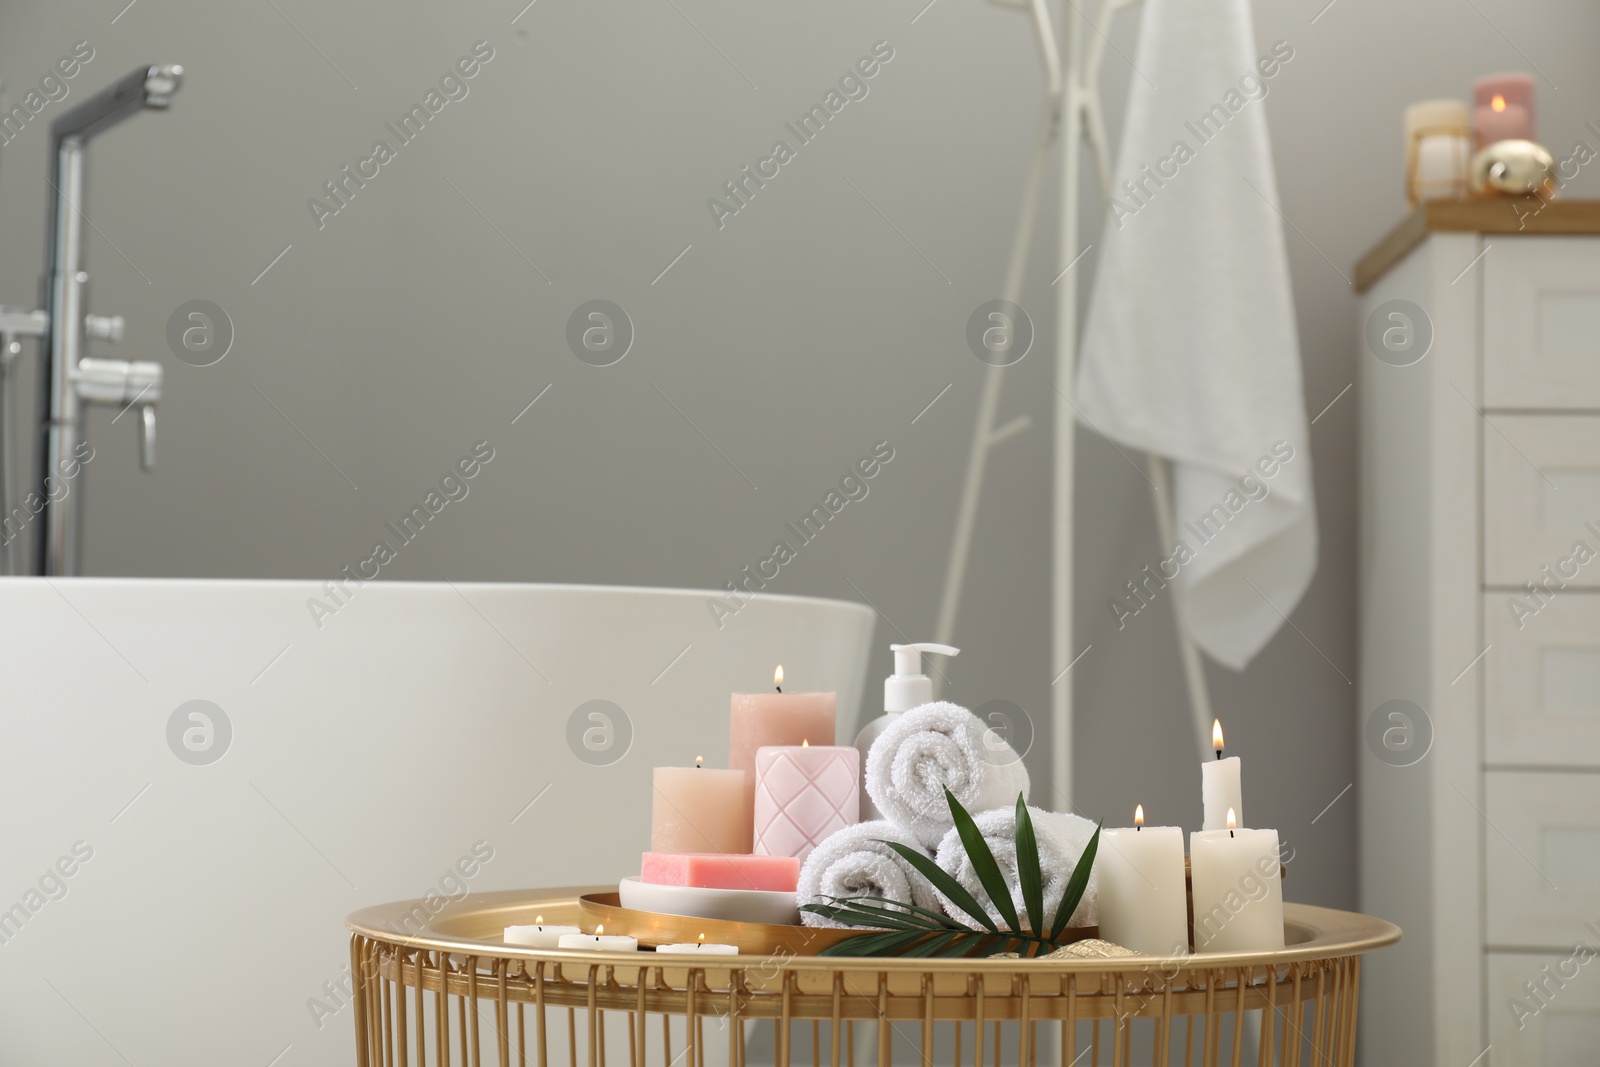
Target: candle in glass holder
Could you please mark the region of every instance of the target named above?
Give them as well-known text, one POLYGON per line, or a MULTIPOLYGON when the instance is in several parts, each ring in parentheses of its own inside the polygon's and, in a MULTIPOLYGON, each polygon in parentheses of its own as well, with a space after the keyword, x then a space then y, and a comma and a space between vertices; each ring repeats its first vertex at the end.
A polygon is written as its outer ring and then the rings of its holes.
POLYGON ((803 863, 817 845, 836 831, 859 821, 859 752, 854 746, 795 746, 763 746, 756 751, 756 790, 754 800, 754 853, 761 855, 793 856, 803 863))
POLYGON ((1474 82, 1474 122, 1479 148, 1504 140, 1535 140, 1534 103, 1534 78, 1529 74, 1512 73, 1484 77, 1474 82))
POLYGON ((1408 198, 1413 203, 1431 199, 1463 198, 1468 194, 1469 163, 1473 153, 1468 108, 1464 103, 1454 100, 1429 100, 1407 107, 1404 120, 1408 198))
POLYGON ((774 672, 774 693, 736 693, 732 695, 730 723, 730 768, 745 771, 744 795, 741 806, 742 833, 740 853, 751 853, 753 848, 753 821, 756 749, 766 746, 799 746, 805 743, 831 746, 836 738, 836 693, 782 693, 783 673, 780 664, 774 672))

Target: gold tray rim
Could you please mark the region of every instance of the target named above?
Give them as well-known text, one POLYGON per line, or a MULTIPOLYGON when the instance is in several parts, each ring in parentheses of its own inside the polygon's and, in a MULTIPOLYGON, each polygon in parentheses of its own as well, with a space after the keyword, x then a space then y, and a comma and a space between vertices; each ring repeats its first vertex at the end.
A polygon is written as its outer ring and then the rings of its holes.
MULTIPOLYGON (((655 965, 655 954, 536 949, 503 944, 499 939, 505 926, 529 923, 540 913, 551 924, 582 925, 582 897, 616 893, 612 886, 572 886, 476 892, 435 912, 423 898, 398 901, 363 908, 349 915, 345 925, 352 934, 400 947, 491 959, 618 964, 637 966, 655 965)), ((1265 953, 1199 953, 1170 959, 1183 969, 1278 964, 1357 955, 1396 943, 1403 934, 1398 926, 1380 918, 1313 905, 1285 902, 1285 927, 1293 942, 1284 949, 1265 953)), ((1138 969, 1164 957, 1137 956, 1102 959, 1057 959, 1041 960, 853 958, 798 954, 772 963, 785 969, 962 971, 1009 972, 1024 966, 1095 973, 1138 969)), ((746 966, 753 954, 742 952, 737 956, 708 957, 703 967, 746 966)), ((663 955, 660 964, 683 966, 691 958, 683 955, 663 955)), ((700 924, 714 921, 689 919, 700 924)))

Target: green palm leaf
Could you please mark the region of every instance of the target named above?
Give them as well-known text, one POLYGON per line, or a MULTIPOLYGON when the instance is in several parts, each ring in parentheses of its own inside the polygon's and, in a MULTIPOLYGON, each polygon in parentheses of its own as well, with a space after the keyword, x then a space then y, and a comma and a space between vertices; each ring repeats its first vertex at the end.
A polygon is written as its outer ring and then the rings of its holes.
MULTIPOLYGON (((1004 875, 976 823, 952 792, 946 787, 945 794, 954 824, 975 874, 1000 916, 1011 930, 1017 930, 1021 925, 1004 875)), ((1037 845, 1032 850, 1035 863, 1037 863, 1037 845)))
POLYGON ((1066 927, 1071 916, 1077 908, 1087 887, 1098 846, 1101 824, 1097 824, 1096 829, 1078 862, 1065 888, 1063 896, 1056 910, 1049 937, 1053 941, 1059 939, 1066 927))
POLYGON ((910 922, 896 916, 886 909, 860 909, 839 905, 807 904, 801 909, 848 925, 879 929, 900 930, 915 930, 921 932, 937 931, 945 927, 931 926, 923 922, 910 922))
POLYGON ((926 935, 922 932, 891 931, 883 934, 871 934, 851 938, 823 948, 821 956, 848 956, 892 955, 909 948, 926 935))
POLYGON ((882 841, 908 862, 929 881, 932 886, 989 931, 994 932, 998 930, 994 921, 975 899, 956 879, 941 868, 931 859, 917 850, 896 842, 882 841))
POLYGON ((1040 867, 1040 858, 1034 828, 1023 796, 1019 793, 1016 805, 1015 830, 1015 849, 1018 880, 1028 919, 1029 929, 1037 933, 1043 933, 1043 882, 1040 867))

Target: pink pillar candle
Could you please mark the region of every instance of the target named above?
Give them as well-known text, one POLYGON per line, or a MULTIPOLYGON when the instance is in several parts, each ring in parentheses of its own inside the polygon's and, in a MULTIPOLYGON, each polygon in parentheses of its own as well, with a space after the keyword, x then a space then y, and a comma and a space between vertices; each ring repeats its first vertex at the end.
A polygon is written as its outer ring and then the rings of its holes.
POLYGON ((754 803, 754 853, 763 855, 794 856, 803 863, 814 848, 835 831, 859 822, 859 751, 852 746, 771 746, 758 749, 755 762, 756 784, 754 803))
POLYGON ((745 794, 741 807, 743 830, 740 852, 752 852, 756 750, 766 746, 799 746, 806 742, 816 745, 832 745, 836 738, 836 693, 790 693, 734 693, 731 702, 729 767, 746 773, 745 794))
POLYGON ((665 853, 739 853, 749 851, 744 845, 745 823, 741 808, 746 791, 746 774, 742 771, 703 768, 697 758, 696 767, 657 767, 653 773, 651 851, 665 853))
POLYGON ((1509 139, 1535 140, 1534 105, 1534 78, 1526 74, 1502 74, 1479 79, 1474 84, 1474 125, 1480 147, 1509 139))

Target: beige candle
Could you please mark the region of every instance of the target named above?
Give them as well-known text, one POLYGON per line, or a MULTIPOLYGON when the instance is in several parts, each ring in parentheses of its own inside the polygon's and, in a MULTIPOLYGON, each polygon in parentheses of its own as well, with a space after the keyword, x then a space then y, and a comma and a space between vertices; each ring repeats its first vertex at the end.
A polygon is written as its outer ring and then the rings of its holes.
POLYGON ((748 851, 744 846, 745 821, 741 816, 746 774, 742 771, 703 768, 703 758, 697 757, 695 767, 657 767, 653 773, 652 825, 650 851, 666 853, 738 853, 748 851))
POLYGON ((756 749, 769 746, 833 745, 836 739, 836 693, 785 693, 781 691, 783 676, 780 664, 774 674, 775 693, 736 693, 732 695, 730 725, 730 767, 745 772, 744 795, 740 808, 742 824, 741 847, 735 851, 749 854, 753 849, 753 822, 756 749))

